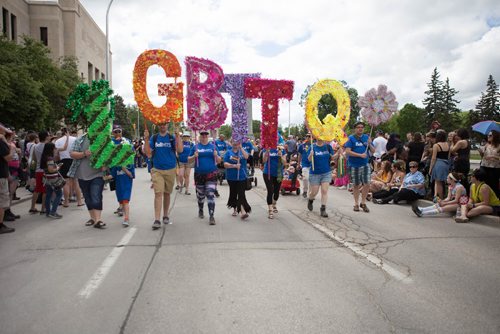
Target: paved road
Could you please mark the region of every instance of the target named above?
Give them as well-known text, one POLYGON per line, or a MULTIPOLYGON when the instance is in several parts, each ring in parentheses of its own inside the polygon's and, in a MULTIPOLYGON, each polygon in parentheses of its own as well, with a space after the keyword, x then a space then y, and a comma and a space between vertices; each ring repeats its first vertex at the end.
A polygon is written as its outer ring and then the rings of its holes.
MULTIPOLYGON (((48 220, 39 216, 23 215, 22 220, 15 223, 16 233, 0 236, 0 333, 389 333, 500 333, 500 228, 475 224, 456 224, 448 217, 423 220, 415 217, 407 206, 371 206, 371 214, 352 212, 352 197, 345 191, 330 189, 329 219, 320 219, 318 207, 312 214, 305 209, 306 201, 301 197, 289 195, 280 198, 278 218, 268 221, 261 176, 259 187, 247 193, 253 208, 251 217, 246 223, 231 216, 225 205, 228 187, 223 184, 216 210, 217 226, 212 226, 196 217, 195 196, 176 195, 171 215, 173 223, 158 231, 152 231, 152 194, 146 172, 139 169, 132 200, 132 226, 124 230, 112 212, 116 206, 113 192, 105 191, 105 220, 110 227, 103 231, 83 226, 87 218, 83 209, 75 207, 61 209, 64 220, 48 220)), ((16 212, 27 212, 29 207, 27 202, 15 206, 16 212)))

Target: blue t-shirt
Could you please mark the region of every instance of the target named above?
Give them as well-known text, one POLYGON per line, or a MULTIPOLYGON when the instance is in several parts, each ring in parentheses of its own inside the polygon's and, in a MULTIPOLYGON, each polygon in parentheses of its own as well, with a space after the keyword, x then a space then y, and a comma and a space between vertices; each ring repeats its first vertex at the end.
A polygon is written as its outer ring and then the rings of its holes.
POLYGON ((314 157, 314 166, 310 170, 310 174, 323 174, 331 171, 330 166, 330 158, 334 154, 333 150, 329 144, 323 144, 322 146, 314 145, 312 146, 314 157))
POLYGON ((310 142, 299 144, 298 153, 301 154, 301 166, 304 167, 311 167, 311 163, 308 159, 308 155, 309 157, 311 143, 310 142))
POLYGON ((249 141, 247 141, 243 143, 242 142, 242 146, 247 153, 250 154, 251 154, 252 149, 253 150, 255 150, 253 144, 249 141))
POLYGON ((246 167, 247 161, 239 150, 236 153, 232 150, 230 150, 225 153, 224 158, 224 162, 232 164, 238 164, 238 157, 241 166, 239 172, 239 179, 238 176, 238 169, 234 168, 226 168, 226 179, 229 181, 242 181, 247 179, 246 171, 246 167))
POLYGON ((188 141, 183 141, 183 152, 178 155, 180 163, 188 163, 188 158, 190 154, 192 148, 194 144, 192 142, 188 141))
POLYGON ((365 158, 358 157, 348 156, 348 163, 350 167, 356 168, 361 167, 367 165, 369 160, 367 150, 369 136, 367 134, 363 134, 359 139, 354 135, 349 136, 347 141, 344 146, 346 148, 350 148, 352 152, 360 154, 367 153, 367 157, 365 158))
MULTIPOLYGON (((270 170, 270 176, 272 176, 277 177, 278 165, 279 160, 281 159, 278 155, 278 150, 276 149, 270 149, 269 152, 269 157, 264 166, 263 173, 264 174, 269 174, 269 168, 270 170)), ((266 149, 262 149, 263 155, 266 155, 268 150, 266 149)), ((282 150, 282 154, 286 156, 286 154, 284 150, 282 150)), ((281 165, 282 167, 283 169, 283 165, 281 165)))
POLYGON ((168 170, 176 167, 176 163, 175 142, 175 137, 173 137, 168 133, 164 136, 159 134, 150 137, 150 147, 154 152, 153 161, 153 165, 155 169, 162 170, 168 170), (153 142, 155 136, 156 136, 156 143, 153 142))
MULTIPOLYGON (((217 166, 215 162, 214 153, 214 146, 211 142, 205 145, 199 143, 192 146, 189 156, 193 156, 197 150, 198 152, 198 163, 195 162, 195 173, 202 174, 207 174, 213 172, 217 170, 217 166)), ((219 154, 218 149, 216 154, 219 154)))
POLYGON ((224 141, 220 141, 222 140, 219 139, 215 140, 215 145, 216 145, 219 152, 223 151, 227 151, 228 149, 228 144, 224 141))

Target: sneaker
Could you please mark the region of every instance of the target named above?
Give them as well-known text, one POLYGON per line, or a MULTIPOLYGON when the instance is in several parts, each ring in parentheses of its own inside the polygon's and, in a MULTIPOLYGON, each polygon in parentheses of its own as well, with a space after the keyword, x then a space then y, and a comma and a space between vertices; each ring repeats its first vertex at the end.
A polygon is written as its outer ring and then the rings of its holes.
POLYGON ((18 215, 14 214, 10 209, 8 210, 6 210, 5 213, 6 217, 8 215, 13 217, 15 219, 20 219, 20 215, 18 215))
POLYGON ((159 229, 161 226, 161 222, 159 220, 155 220, 152 226, 152 229, 155 230, 159 229))
POLYGON ((325 207, 321 207, 320 210, 320 216, 326 218, 328 218, 328 214, 326 213, 326 209, 325 207))
POLYGON ((212 215, 209 219, 209 225, 216 225, 216 224, 215 220, 213 216, 212 215))
POLYGON ((346 186, 342 186, 338 187, 339 190, 343 190, 347 189, 346 186))
POLYGON ((313 200, 309 199, 308 202, 307 207, 309 211, 313 211, 313 200))
POLYGON ((15 221, 15 217, 11 215, 5 215, 4 217, 4 221, 6 221, 10 222, 15 221))
POLYGON ((304 197, 302 198, 307 198, 307 193, 305 190, 302 195, 304 197))
POLYGON ((11 233, 15 231, 15 229, 7 226, 8 225, 6 225, 2 223, 0 225, 0 234, 11 233))
POLYGON ((422 217, 423 216, 422 212, 419 207, 418 207, 416 203, 415 202, 412 206, 412 209, 415 214, 419 217, 422 217))
POLYGON ((50 213, 48 216, 48 217, 56 219, 60 219, 64 217, 63 216, 57 213, 50 213))
POLYGON ((129 227, 129 222, 125 220, 122 222, 122 226, 126 228, 127 227, 129 227))
POLYGON ((114 212, 114 214, 118 214, 116 215, 121 216, 123 215, 123 209, 120 207, 118 207, 114 212))
POLYGON ((204 213, 202 209, 200 209, 199 212, 198 217, 201 219, 205 218, 204 217, 204 213))
POLYGON ((163 217, 162 222, 163 220, 163 224, 167 225, 172 224, 172 221, 170 221, 169 217, 165 217, 167 216, 163 217))

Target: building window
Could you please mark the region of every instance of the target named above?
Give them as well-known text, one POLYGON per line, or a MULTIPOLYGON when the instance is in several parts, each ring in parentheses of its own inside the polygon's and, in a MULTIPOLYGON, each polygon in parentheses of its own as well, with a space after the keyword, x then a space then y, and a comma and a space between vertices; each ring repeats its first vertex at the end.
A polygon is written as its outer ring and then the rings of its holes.
POLYGON ((46 46, 48 46, 48 28, 46 27, 40 27, 40 39, 42 43, 46 46))
POLYGON ((95 80, 99 80, 100 78, 100 72, 98 68, 95 68, 95 74, 94 76, 95 80))
POLYGON ((101 73, 101 78, 102 80, 106 80, 105 74, 103 73, 101 73))
POLYGON ((94 72, 93 74, 93 66, 89 61, 88 64, 88 78, 87 76, 88 84, 90 85, 92 84, 93 76, 94 72))
POLYGON ((11 38, 13 41, 17 41, 17 19, 15 15, 11 14, 11 38))
POLYGON ((4 8, 2 8, 2 16, 3 20, 2 31, 4 36, 7 36, 8 20, 8 16, 9 12, 4 8))

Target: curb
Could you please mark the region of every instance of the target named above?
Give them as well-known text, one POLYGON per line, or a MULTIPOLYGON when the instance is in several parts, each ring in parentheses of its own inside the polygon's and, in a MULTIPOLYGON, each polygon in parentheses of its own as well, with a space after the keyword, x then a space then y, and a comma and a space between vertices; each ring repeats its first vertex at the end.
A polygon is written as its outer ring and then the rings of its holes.
MULTIPOLYGON (((476 223, 478 224, 491 226, 500 228, 500 217, 492 215, 482 215, 475 217, 470 220, 471 223, 476 223)), ((432 201, 419 199, 420 200, 417 200, 418 205, 423 207, 432 205, 434 204, 432 201)), ((450 212, 450 216, 454 215, 450 212)))

